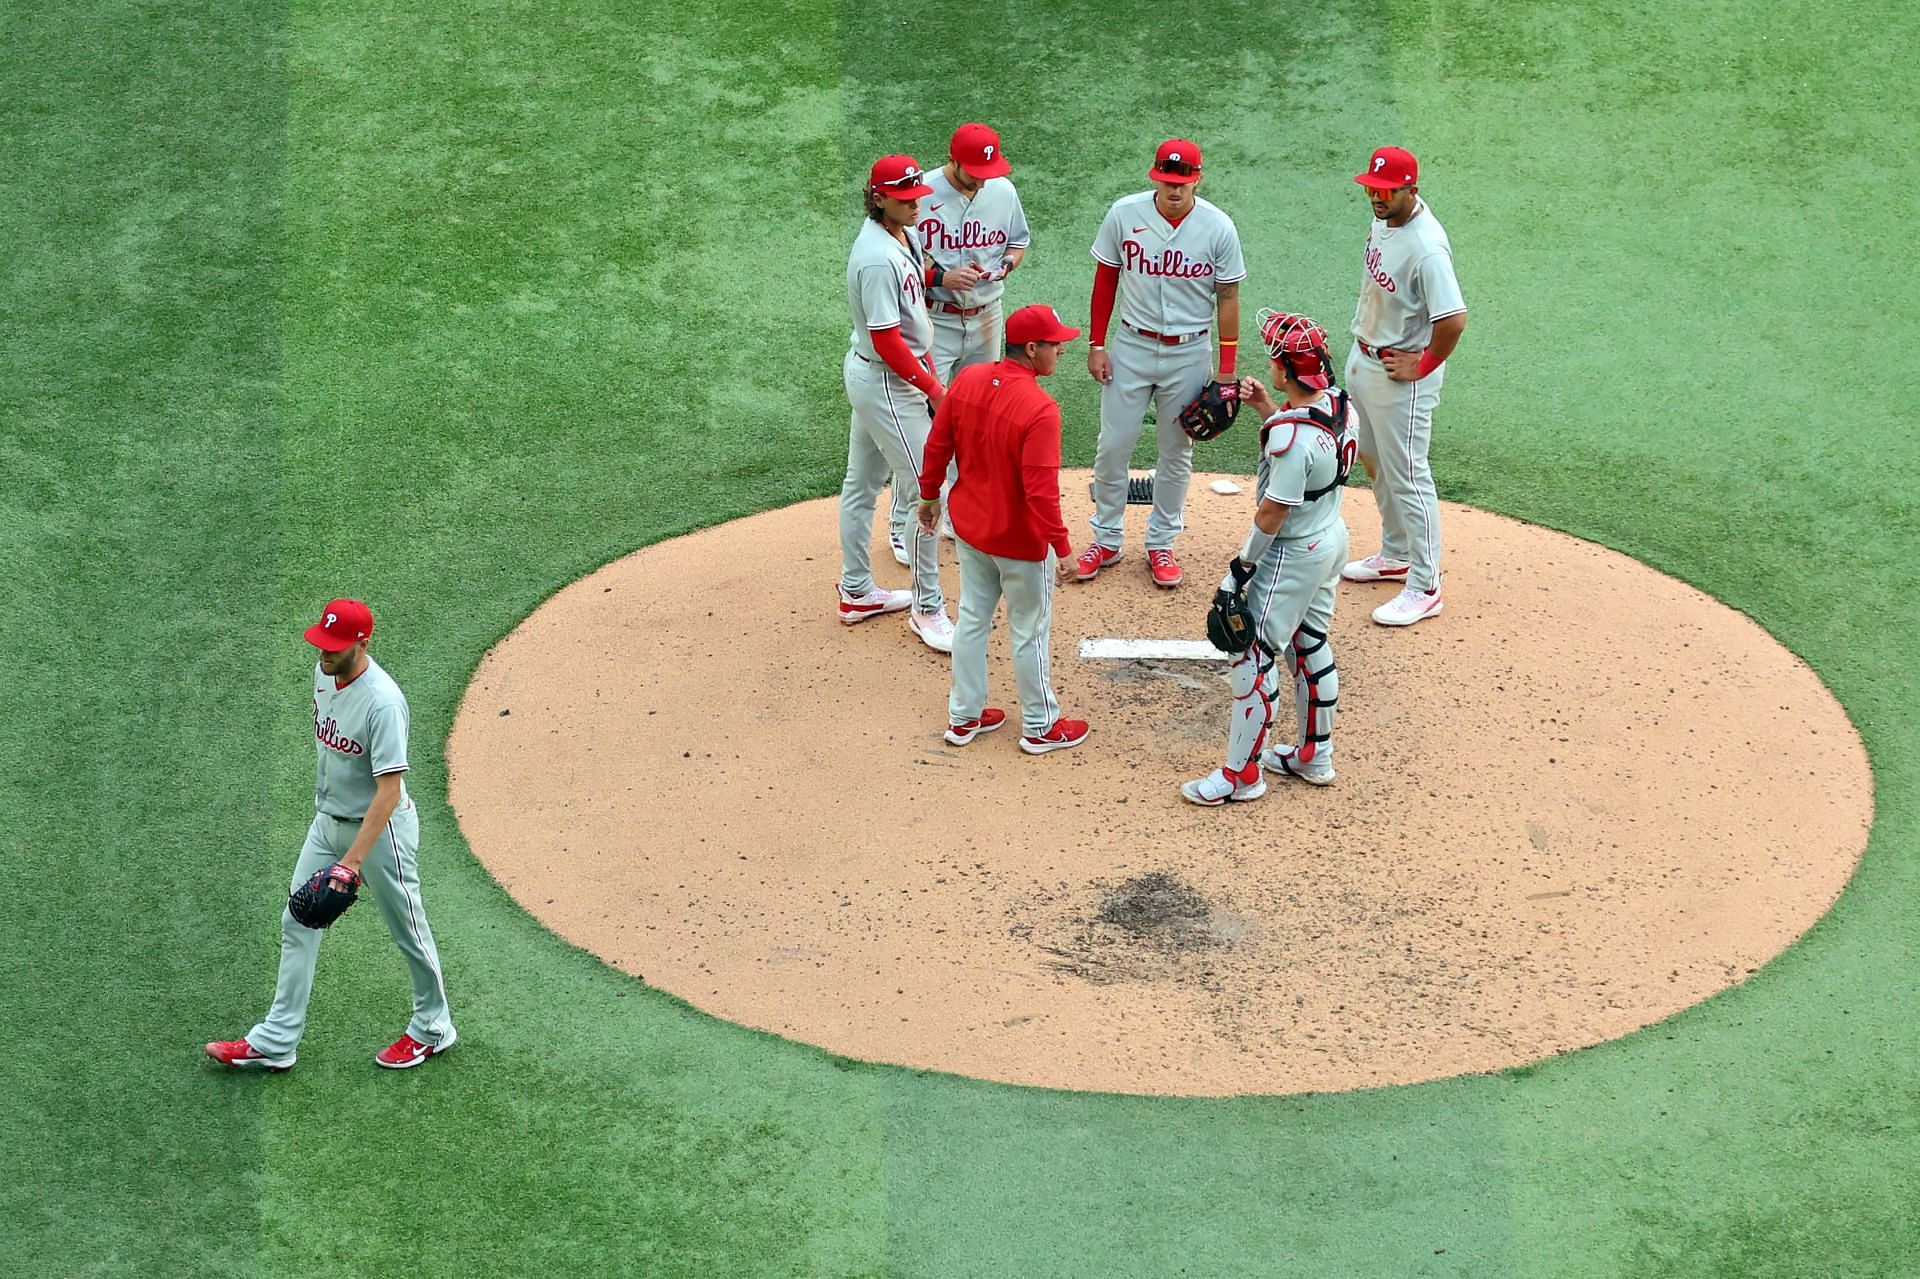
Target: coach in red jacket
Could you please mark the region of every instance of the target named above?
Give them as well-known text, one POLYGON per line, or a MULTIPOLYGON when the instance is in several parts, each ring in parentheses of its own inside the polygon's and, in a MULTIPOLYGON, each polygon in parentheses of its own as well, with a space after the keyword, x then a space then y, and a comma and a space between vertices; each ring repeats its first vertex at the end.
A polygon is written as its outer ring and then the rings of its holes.
POLYGON ((1062 718, 1048 672, 1053 587, 1071 573, 1072 549, 1060 508, 1061 417, 1057 404, 1037 383, 1056 369, 1062 346, 1081 332, 1064 324, 1051 306, 1032 305, 1014 312, 1005 323, 1005 359, 959 372, 935 413, 920 472, 919 523, 930 534, 940 517, 940 490, 952 458, 959 472, 948 499, 963 577, 962 598, 954 637, 947 741, 959 747, 1005 723, 1005 711, 987 705, 987 647, 997 603, 1004 594, 1022 716, 1021 749, 1036 755, 1077 745, 1089 733, 1087 722, 1062 718))

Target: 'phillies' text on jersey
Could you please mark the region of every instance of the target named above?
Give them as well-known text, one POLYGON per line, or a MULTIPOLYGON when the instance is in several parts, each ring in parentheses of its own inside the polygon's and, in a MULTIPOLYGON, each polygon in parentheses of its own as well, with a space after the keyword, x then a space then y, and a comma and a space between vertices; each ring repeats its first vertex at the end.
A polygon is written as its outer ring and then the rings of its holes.
POLYGON ((315 732, 316 741, 340 754, 353 755, 365 754, 365 748, 363 744, 340 732, 336 719, 331 716, 322 718, 316 701, 314 708, 315 732))
POLYGON ((1194 279, 1203 278, 1214 274, 1215 266, 1212 261, 1190 259, 1179 249, 1164 249, 1156 257, 1138 242, 1129 239, 1122 242, 1123 269, 1144 275, 1194 279))
POLYGON ((924 238, 924 247, 949 251, 1002 248, 1008 244, 1009 238, 1007 231, 999 228, 989 229, 976 219, 968 219, 956 230, 937 218, 923 218, 918 227, 924 238))
POLYGON ((1365 254, 1365 263, 1368 274, 1377 285, 1388 292, 1393 293, 1398 291, 1396 283, 1392 277, 1381 268, 1382 256, 1381 250, 1374 245, 1370 235, 1365 254))

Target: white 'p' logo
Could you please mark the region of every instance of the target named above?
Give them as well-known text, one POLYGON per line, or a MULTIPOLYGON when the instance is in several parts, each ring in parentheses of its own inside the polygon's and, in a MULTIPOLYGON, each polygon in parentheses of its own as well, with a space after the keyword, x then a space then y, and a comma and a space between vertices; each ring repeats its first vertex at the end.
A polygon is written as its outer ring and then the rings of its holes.
POLYGON ((992 160, 994 156, 995 148, 992 144, 988 144, 983 147, 984 157, 988 160, 992 160))
POLYGON ((337 615, 330 612, 326 614, 324 626, 327 630, 333 628, 337 622, 337 615))
POLYGON ((1385 167, 1386 161, 1384 157, 1376 157, 1374 164, 1374 172, 1378 172, 1385 167))

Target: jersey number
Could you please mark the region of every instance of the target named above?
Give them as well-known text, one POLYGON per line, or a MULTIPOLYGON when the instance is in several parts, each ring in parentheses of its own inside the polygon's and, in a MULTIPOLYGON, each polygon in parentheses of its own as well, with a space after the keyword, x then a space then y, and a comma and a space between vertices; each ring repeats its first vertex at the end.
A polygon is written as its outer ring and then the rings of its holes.
POLYGON ((1334 482, 1336 486, 1345 485, 1357 456, 1357 439, 1350 434, 1342 440, 1337 451, 1337 473, 1334 482))

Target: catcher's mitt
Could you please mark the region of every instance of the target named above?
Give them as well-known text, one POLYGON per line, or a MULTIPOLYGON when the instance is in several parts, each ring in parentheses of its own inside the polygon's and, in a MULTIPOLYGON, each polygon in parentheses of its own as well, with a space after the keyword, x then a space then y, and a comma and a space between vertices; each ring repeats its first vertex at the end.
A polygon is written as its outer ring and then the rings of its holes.
POLYGON ((356 901, 361 875, 337 862, 317 872, 293 890, 289 898, 288 911, 297 922, 309 928, 326 929, 356 901))
POLYGON ((1256 568, 1235 558, 1229 566, 1234 589, 1228 590, 1224 582, 1217 591, 1206 617, 1207 638, 1217 650, 1235 655, 1245 652, 1255 641, 1256 631, 1246 589, 1256 568))
POLYGON ((1224 433, 1233 424, 1240 407, 1239 383, 1210 381, 1197 398, 1180 411, 1178 421, 1183 431, 1196 441, 1210 440, 1224 433))

